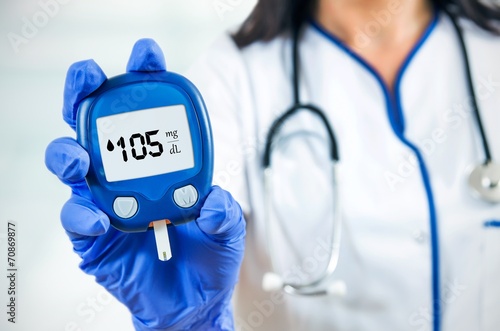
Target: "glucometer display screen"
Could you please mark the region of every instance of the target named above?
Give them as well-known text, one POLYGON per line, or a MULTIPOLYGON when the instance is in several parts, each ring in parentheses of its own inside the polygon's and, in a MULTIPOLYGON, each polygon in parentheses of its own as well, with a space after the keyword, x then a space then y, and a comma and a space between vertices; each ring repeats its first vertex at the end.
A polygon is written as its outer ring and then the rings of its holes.
POLYGON ((146 109, 97 118, 96 122, 99 145, 106 181, 111 182, 148 177, 188 169, 194 167, 194 159, 191 134, 184 105, 170 106, 146 109))

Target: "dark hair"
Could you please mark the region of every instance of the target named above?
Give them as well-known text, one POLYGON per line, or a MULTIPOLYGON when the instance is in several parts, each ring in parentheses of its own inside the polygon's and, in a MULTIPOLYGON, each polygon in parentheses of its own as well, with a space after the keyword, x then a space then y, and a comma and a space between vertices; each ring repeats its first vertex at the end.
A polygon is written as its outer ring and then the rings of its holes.
MULTIPOLYGON (((233 38, 238 47, 242 48, 256 41, 268 41, 283 33, 290 31, 293 27, 298 26, 306 19, 312 16, 317 6, 319 0, 259 0, 252 12, 239 29, 233 36, 233 38)), ((500 7, 492 5, 488 6, 476 0, 431 0, 436 7, 445 7, 461 16, 469 19, 485 30, 500 34, 500 30, 498 24, 500 20, 500 7)))

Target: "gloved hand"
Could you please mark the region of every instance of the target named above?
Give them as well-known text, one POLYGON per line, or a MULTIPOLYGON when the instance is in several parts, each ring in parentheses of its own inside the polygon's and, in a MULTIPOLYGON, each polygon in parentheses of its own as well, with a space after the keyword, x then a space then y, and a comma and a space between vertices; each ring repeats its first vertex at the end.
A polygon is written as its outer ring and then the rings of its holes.
MULTIPOLYGON (((62 223, 72 242, 76 253, 83 259, 79 267, 85 272, 96 277, 96 281, 104 287, 131 310, 134 325, 137 330, 234 330, 230 301, 234 285, 237 280, 244 249, 245 223, 240 206, 229 193, 216 186, 213 187, 205 202, 198 219, 183 225, 169 227, 173 258, 167 262, 158 261, 153 230, 140 233, 123 233, 111 227, 108 217, 95 205, 84 178, 89 168, 89 155, 73 138, 60 138, 52 142, 46 149, 46 166, 73 190, 71 197, 62 209, 61 216, 62 223)), ((105 82, 106 76, 95 62, 89 60, 73 64, 69 69, 65 86, 63 116, 66 122, 74 129, 76 124, 76 114, 79 102, 105 82)), ((126 71, 147 71, 166 70, 162 52, 155 41, 144 39, 136 42, 126 71)))

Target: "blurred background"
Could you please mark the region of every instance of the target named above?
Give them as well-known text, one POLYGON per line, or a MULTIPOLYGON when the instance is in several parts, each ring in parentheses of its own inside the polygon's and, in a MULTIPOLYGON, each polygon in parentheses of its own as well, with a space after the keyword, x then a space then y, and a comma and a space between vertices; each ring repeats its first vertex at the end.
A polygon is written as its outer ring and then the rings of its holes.
POLYGON ((75 61, 92 58, 101 66, 108 76, 113 76, 124 72, 131 49, 137 39, 147 37, 155 39, 163 49, 169 70, 183 73, 220 34, 233 29, 246 17, 255 4, 255 0, 145 0, 139 1, 105 0, 1 0, 0 5, 0 251, 0 308, 0 330, 94 330, 133 330, 129 313, 125 308, 78 268, 79 260, 60 225, 59 214, 62 205, 69 198, 70 190, 63 185, 44 167, 44 151, 50 141, 61 136, 75 136, 61 117, 63 87, 67 68, 75 61), (15 222, 17 229, 17 312, 15 325, 7 321, 7 222, 15 222))

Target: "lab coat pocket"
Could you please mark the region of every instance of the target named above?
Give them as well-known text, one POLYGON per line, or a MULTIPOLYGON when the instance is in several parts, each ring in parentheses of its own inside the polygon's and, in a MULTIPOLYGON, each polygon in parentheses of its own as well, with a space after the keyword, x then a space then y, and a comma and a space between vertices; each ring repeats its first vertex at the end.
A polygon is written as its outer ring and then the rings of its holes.
POLYGON ((482 306, 480 309, 482 312, 482 330, 489 331, 498 330, 500 323, 500 315, 497 310, 500 308, 500 219, 495 220, 489 220, 484 223, 483 240, 483 254, 482 269, 483 271, 481 289, 482 287, 482 306))

